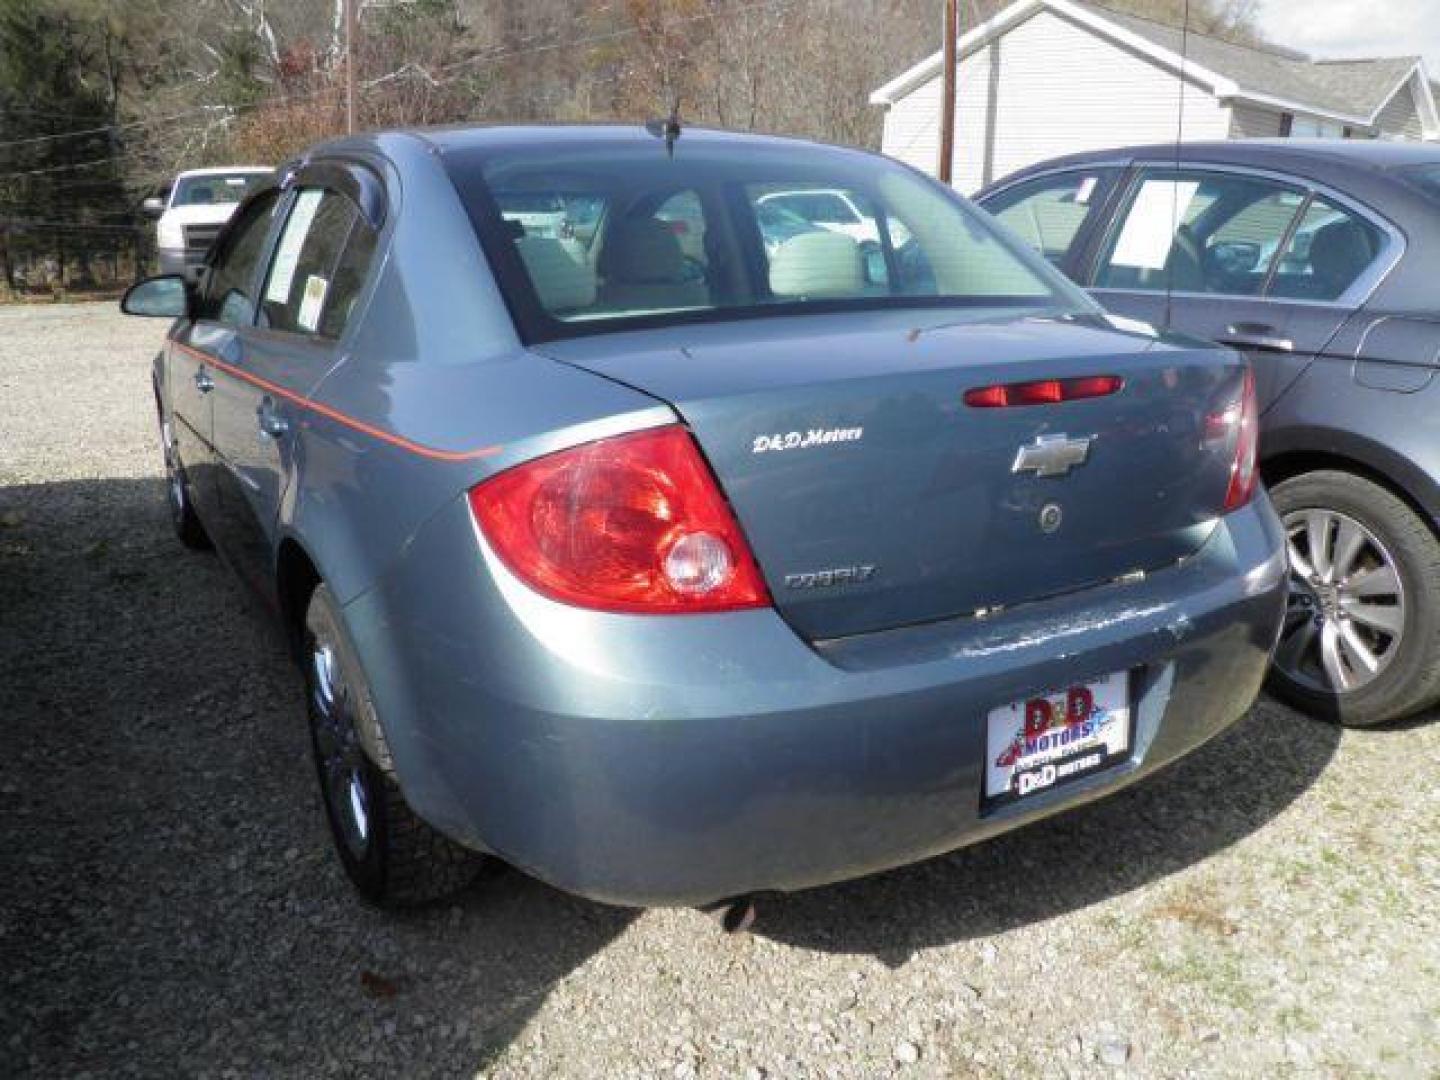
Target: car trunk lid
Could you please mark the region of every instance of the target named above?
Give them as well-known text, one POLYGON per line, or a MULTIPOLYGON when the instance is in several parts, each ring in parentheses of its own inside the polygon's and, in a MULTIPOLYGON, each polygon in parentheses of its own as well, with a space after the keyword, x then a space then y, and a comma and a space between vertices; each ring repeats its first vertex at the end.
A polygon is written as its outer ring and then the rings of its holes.
POLYGON ((807 639, 827 639, 1006 607, 1170 565, 1203 545, 1221 510, 1232 460, 1213 427, 1240 387, 1240 361, 1204 344, 1111 330, 1094 319, 966 315, 924 319, 911 312, 726 322, 575 339, 545 346, 551 356, 653 394, 673 405, 693 432, 735 510, 781 614, 807 639), (965 391, 997 385, 1104 375, 1124 380, 1118 393, 1054 404, 985 408, 965 404, 965 391))

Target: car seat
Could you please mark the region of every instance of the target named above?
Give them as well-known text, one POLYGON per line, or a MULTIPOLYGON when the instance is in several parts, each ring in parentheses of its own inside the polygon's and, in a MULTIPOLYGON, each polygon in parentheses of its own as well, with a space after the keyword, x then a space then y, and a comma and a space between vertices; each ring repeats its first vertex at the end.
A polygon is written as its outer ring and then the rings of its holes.
POLYGON ((600 305, 606 308, 637 311, 706 306, 711 302, 706 282, 697 279, 686 261, 679 241, 667 224, 653 217, 619 220, 608 233, 598 259, 600 305))
POLYGON ((780 299, 851 297, 865 295, 866 287, 863 258, 859 243, 852 237, 839 232, 820 231, 799 234, 783 242, 770 260, 769 281, 771 292, 780 299))
POLYGON ((1314 234, 1309 251, 1310 264, 1318 287, 1319 299, 1334 299, 1344 293, 1375 257, 1369 230, 1358 221, 1347 218, 1328 223, 1314 234))

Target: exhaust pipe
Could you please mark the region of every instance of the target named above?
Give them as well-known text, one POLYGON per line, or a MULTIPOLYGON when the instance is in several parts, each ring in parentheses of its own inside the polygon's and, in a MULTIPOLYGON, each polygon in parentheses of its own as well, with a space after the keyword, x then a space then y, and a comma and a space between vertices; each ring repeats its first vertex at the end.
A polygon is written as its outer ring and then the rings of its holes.
POLYGON ((745 896, 719 902, 705 910, 718 920, 723 931, 728 934, 737 934, 746 932, 751 928, 756 918, 757 911, 753 898, 745 896))

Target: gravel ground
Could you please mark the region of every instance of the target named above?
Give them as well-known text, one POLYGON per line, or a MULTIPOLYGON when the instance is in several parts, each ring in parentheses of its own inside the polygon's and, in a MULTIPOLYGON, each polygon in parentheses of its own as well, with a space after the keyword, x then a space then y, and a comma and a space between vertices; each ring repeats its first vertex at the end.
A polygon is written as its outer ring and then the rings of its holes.
POLYGON ((168 530, 147 378, 161 324, 120 318, 109 304, 0 309, 0 795, 0 1074, 47 1076, 876 1076, 1440 1076, 1440 722, 1346 734, 1264 701, 1229 734, 1167 772, 1097 805, 923 865, 838 887, 764 900, 752 934, 725 937, 708 917, 688 910, 624 911, 569 898, 512 872, 493 876, 450 905, 399 918, 367 909, 352 896, 331 853, 308 756, 298 682, 275 637, 215 557, 184 552, 168 530))

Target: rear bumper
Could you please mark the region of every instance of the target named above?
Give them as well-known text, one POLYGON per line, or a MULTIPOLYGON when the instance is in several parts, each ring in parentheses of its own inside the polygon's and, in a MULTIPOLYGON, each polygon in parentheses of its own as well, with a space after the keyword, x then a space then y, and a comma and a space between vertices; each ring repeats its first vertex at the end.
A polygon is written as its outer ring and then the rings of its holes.
POLYGON ((957 620, 808 646, 771 610, 664 619, 585 612, 551 603, 519 585, 484 549, 461 503, 430 523, 381 583, 345 609, 408 797, 420 814, 463 843, 495 853, 562 889, 605 901, 636 905, 693 904, 760 890, 793 890, 871 873, 935 855, 1116 790, 1202 744, 1244 714, 1258 690, 1282 619, 1286 573, 1281 529, 1266 497, 1222 521, 1205 548, 1185 563, 1136 583, 1105 586, 980 620, 957 620), (1134 755, 1117 768, 988 814, 982 812, 985 715, 996 704, 1129 668, 1142 671, 1134 755), (490 573, 465 572, 484 561, 490 573))

